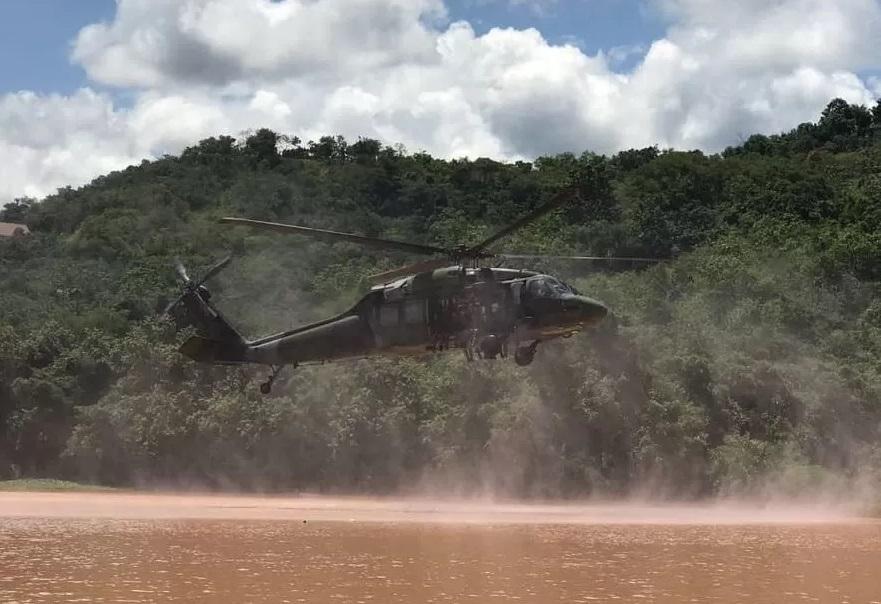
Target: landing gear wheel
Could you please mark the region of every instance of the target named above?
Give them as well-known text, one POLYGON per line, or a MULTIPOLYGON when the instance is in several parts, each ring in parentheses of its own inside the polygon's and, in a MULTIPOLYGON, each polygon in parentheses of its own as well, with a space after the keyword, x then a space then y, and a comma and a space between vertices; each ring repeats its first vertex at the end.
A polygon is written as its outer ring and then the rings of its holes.
POLYGON ((515 351, 514 355, 515 363, 519 366, 525 366, 529 365, 533 362, 538 342, 538 341, 528 346, 518 347, 515 351))
POLYGON ((271 393, 272 387, 281 370, 283 369, 284 365, 278 365, 276 366, 272 366, 272 372, 265 382, 260 384, 260 391, 263 395, 267 395, 271 393))

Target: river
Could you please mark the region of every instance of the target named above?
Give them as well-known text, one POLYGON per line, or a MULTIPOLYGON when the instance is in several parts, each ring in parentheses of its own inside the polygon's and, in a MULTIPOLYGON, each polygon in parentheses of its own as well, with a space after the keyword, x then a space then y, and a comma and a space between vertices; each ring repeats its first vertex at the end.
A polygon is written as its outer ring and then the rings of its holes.
POLYGON ((748 602, 752 604, 798 602, 881 603, 881 522, 853 517, 844 511, 818 507, 656 506, 635 504, 535 505, 388 499, 188 496, 106 493, 84 494, 0 493, 0 602, 289 602, 294 603, 543 602, 748 602))

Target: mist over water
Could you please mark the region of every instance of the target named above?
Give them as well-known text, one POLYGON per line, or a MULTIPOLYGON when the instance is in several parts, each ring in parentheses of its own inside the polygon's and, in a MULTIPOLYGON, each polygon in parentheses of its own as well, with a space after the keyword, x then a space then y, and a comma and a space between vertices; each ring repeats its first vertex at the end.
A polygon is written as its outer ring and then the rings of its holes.
POLYGON ((500 501, 489 498, 479 499, 411 497, 332 497, 316 495, 286 496, 225 495, 190 493, 26 493, 3 493, 0 499, 0 517, 15 518, 192 519, 275 520, 439 523, 468 524, 571 524, 575 525, 638 524, 679 524, 708 525, 749 524, 804 524, 861 522, 862 510, 855 506, 808 503, 795 504, 724 501, 689 504, 661 504, 635 500, 580 502, 542 502, 500 501))

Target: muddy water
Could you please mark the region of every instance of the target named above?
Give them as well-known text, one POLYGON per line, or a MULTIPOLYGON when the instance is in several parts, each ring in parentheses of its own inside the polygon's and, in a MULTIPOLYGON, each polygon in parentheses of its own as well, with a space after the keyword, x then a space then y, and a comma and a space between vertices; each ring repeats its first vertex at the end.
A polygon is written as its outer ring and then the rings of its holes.
POLYGON ((0 494, 0 602, 704 602, 816 602, 881 603, 881 523, 814 508, 756 509, 723 506, 666 508, 639 506, 513 506, 405 501, 92 495, 0 494))

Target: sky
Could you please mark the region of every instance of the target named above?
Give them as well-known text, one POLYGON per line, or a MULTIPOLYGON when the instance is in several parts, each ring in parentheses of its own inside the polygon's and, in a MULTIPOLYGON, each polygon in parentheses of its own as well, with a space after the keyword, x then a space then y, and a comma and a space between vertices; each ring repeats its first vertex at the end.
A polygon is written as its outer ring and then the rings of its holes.
POLYGON ((755 133, 778 133, 815 118, 832 97, 872 106, 881 89, 881 0, 454 0, 3 0, 0 4, 0 204, 22 196, 42 197, 63 186, 80 186, 99 175, 185 148, 210 135, 243 133, 263 126, 308 140, 327 134, 370 137, 444 157, 490 157, 502 160, 531 159, 543 154, 589 150, 604 153, 642 146, 718 151, 755 133))

